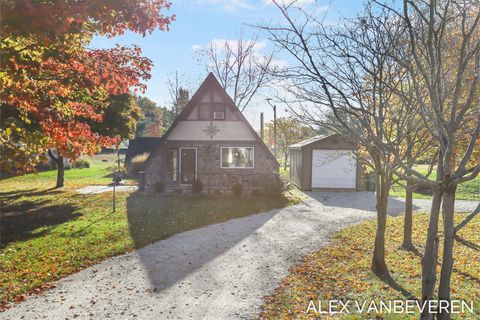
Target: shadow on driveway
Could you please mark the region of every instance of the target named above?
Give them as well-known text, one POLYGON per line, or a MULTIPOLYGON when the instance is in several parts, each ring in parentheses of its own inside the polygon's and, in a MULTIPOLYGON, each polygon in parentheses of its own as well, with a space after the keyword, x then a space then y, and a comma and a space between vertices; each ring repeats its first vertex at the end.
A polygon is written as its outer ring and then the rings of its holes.
POLYGON ((153 242, 153 244, 136 251, 138 257, 147 274, 153 291, 162 291, 177 283, 187 276, 224 253, 252 234, 275 215, 278 210, 256 215, 254 218, 248 216, 258 212, 266 211, 285 206, 287 199, 274 200, 260 197, 223 197, 164 195, 137 192, 131 194, 127 200, 127 211, 130 234, 135 243, 135 247, 142 247, 153 242), (238 224, 234 230, 229 230, 228 224, 222 223, 235 218, 242 218, 242 222, 238 224), (187 233, 181 232, 191 230, 187 233))

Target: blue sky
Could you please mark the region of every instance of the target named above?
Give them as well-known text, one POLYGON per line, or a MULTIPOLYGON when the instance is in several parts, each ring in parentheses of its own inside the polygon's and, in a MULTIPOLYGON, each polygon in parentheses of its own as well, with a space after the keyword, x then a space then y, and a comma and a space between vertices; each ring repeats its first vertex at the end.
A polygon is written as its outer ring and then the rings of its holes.
MULTIPOLYGON (((144 37, 130 33, 115 38, 97 37, 92 40, 91 47, 106 48, 113 47, 117 43, 123 45, 129 45, 136 44, 142 48, 143 55, 151 59, 154 64, 152 72, 152 78, 147 82, 148 88, 144 95, 162 106, 167 106, 172 102, 168 92, 167 77, 176 71, 183 76, 188 83, 190 88, 195 90, 203 79, 207 75, 204 64, 195 48, 207 45, 213 40, 224 39, 236 39, 243 26, 244 32, 244 40, 259 32, 247 25, 278 23, 281 18, 277 8, 266 0, 173 0, 169 13, 176 15, 176 20, 172 23, 168 32, 156 31, 152 34, 144 37)), ((349 17, 360 11, 362 6, 362 1, 330 0, 332 1, 299 0, 303 8, 309 11, 316 10, 326 14, 327 21, 334 23, 342 16, 349 17)), ((247 109, 245 114, 251 123, 257 128, 259 112, 265 112, 266 122, 272 118, 270 107, 263 102, 268 93, 264 91, 247 109)), ((260 33, 258 40, 263 43, 260 53, 269 53, 273 48, 260 33)), ((287 56, 278 56, 281 61, 288 64, 292 63, 287 56)), ((285 115, 284 107, 279 106, 279 115, 285 115)))

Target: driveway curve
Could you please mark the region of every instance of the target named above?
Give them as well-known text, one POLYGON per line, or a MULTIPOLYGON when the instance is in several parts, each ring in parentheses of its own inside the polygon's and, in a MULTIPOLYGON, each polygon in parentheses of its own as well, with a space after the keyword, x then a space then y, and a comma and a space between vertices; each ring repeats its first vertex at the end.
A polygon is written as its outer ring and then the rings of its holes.
MULTIPOLYGON (((60 280, 55 288, 15 305, 0 316, 4 319, 213 319, 252 319, 259 313, 263 297, 274 290, 283 276, 287 274, 289 267, 305 254, 328 244, 331 234, 349 225, 375 217, 374 194, 367 192, 343 193, 319 192, 308 194, 310 199, 299 205, 254 215, 181 233, 130 253, 115 257, 60 280)), ((403 213, 404 200, 391 197, 389 213, 394 216, 403 213)), ((477 203, 468 201, 458 201, 455 208, 460 212, 473 210, 477 203)), ((417 211, 429 209, 430 200, 414 200, 414 207, 417 211)))

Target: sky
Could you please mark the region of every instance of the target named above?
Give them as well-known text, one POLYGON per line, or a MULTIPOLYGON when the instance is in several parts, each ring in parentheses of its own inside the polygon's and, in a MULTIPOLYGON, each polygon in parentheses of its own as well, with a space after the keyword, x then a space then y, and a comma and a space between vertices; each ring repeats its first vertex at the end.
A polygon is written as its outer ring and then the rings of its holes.
MULTIPOLYGON (((260 25, 275 24, 281 22, 280 11, 268 0, 172 0, 172 5, 169 11, 163 11, 168 15, 175 14, 176 19, 170 26, 170 30, 166 32, 158 30, 144 37, 133 33, 127 33, 121 36, 112 38, 96 37, 91 42, 90 47, 99 48, 113 48, 117 43, 121 45, 138 45, 142 50, 142 54, 153 61, 152 77, 147 83, 147 90, 144 95, 161 106, 168 106, 172 103, 167 84, 167 79, 177 72, 185 82, 189 89, 196 90, 207 74, 204 61, 199 53, 199 49, 204 48, 212 41, 233 40, 237 39, 240 31, 244 29, 244 39, 248 40, 258 33, 258 48, 259 54, 269 54, 275 47, 256 29, 250 25, 260 25)), ((316 12, 325 16, 328 22, 334 24, 342 17, 353 16, 362 9, 362 0, 298 0, 298 4, 308 12, 316 12)), ((244 113, 248 120, 256 129, 259 125, 260 112, 265 112, 265 122, 273 118, 272 108, 264 101, 272 93, 264 89, 247 108, 244 113)), ((288 65, 294 63, 286 54, 278 54, 277 62, 288 65)), ((284 107, 278 104, 278 116, 288 115, 284 107)))

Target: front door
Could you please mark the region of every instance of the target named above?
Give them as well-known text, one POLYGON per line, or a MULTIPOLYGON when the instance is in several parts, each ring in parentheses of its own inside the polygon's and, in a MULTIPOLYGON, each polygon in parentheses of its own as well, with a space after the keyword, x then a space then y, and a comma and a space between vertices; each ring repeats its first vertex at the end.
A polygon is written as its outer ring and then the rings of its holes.
POLYGON ((180 166, 180 170, 181 184, 190 184, 194 182, 196 177, 196 159, 197 155, 196 153, 196 149, 190 148, 181 148, 180 151, 181 158, 180 161, 181 165, 180 166))

